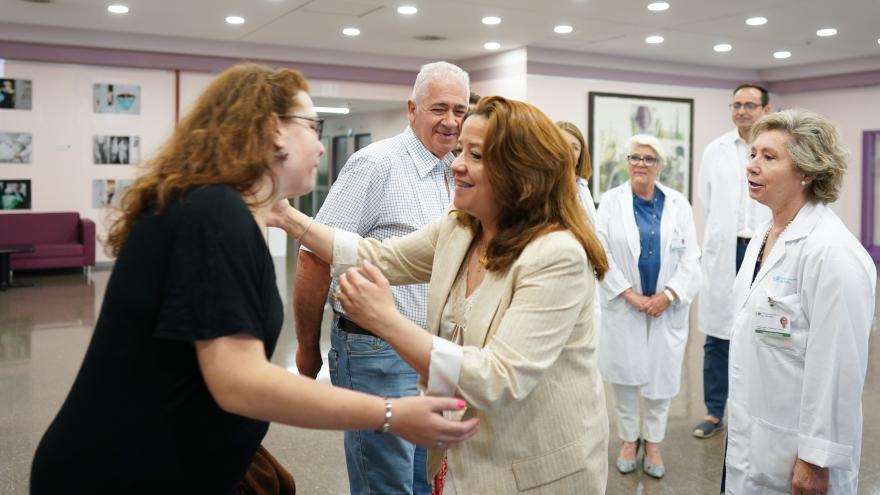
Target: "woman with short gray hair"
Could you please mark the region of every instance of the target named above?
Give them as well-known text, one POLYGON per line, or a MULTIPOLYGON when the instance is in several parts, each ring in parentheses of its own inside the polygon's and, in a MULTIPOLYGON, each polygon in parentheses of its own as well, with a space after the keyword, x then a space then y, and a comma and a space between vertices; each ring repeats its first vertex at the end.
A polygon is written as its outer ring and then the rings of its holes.
POLYGON ((730 345, 730 380, 728 446, 722 490, 729 494, 855 494, 857 490, 862 428, 861 398, 867 369, 868 343, 875 303, 876 267, 867 252, 827 204, 837 200, 846 166, 845 153, 833 124, 816 114, 798 109, 766 115, 751 127, 751 161, 746 167, 750 197, 772 209, 773 217, 762 238, 753 237, 733 287, 736 311, 730 345))
POLYGON ((615 396, 618 434, 623 443, 616 463, 619 471, 624 474, 636 471, 640 445, 644 442, 645 457, 643 467, 645 473, 656 478, 664 477, 665 469, 660 452, 660 443, 664 440, 670 401, 679 391, 682 362, 688 335, 689 305, 699 290, 702 276, 691 206, 682 194, 659 183, 657 179, 666 157, 662 143, 653 136, 635 135, 627 143, 627 161, 630 180, 604 193, 598 211, 597 230, 609 260, 609 270, 601 286, 600 296, 602 316, 599 338, 599 367, 604 379, 612 384, 615 396))

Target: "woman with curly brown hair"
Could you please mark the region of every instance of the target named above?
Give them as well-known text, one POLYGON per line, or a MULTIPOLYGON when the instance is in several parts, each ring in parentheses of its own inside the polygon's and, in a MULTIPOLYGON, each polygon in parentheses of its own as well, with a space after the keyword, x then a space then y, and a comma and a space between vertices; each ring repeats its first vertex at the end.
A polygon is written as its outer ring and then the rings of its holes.
POLYGON ((555 124, 536 107, 497 96, 482 98, 464 124, 460 138, 464 150, 452 164, 456 187, 453 212, 409 236, 378 241, 322 226, 290 207, 286 210, 286 230, 342 274, 337 295, 349 317, 387 341, 420 373, 429 394, 464 398, 469 404, 462 418, 480 418, 482 431, 466 444, 452 446, 440 441, 429 452, 429 475, 437 473, 445 456, 448 468, 443 493, 604 493, 607 471, 608 424, 603 390, 596 365, 596 340, 592 317, 596 278, 602 278, 608 266, 603 249, 580 207, 575 189, 573 154, 555 124), (394 305, 388 284, 429 283, 428 333, 402 316, 394 305))
POLYGON ((465 407, 454 399, 410 398, 389 400, 324 385, 293 374, 269 362, 283 322, 283 305, 276 286, 274 266, 264 238, 272 205, 313 189, 318 161, 324 150, 319 140, 322 122, 315 114, 304 77, 295 70, 275 70, 257 65, 239 65, 224 72, 204 91, 192 110, 122 200, 121 213, 108 235, 108 247, 117 257, 92 340, 71 392, 39 445, 32 466, 31 493, 83 493, 89 491, 124 493, 230 493, 238 486, 271 421, 311 428, 340 429, 371 429, 394 433, 420 444, 454 443, 473 435, 477 421, 461 424, 443 419, 437 412, 465 407))

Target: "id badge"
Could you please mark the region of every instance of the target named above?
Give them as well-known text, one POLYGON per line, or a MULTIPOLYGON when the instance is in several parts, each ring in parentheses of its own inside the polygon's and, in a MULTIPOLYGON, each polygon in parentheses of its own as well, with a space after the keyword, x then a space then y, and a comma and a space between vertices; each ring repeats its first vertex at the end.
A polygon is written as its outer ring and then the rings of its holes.
POLYGON ((788 317, 782 314, 764 311, 756 311, 753 320, 753 328, 755 333, 787 338, 791 338, 791 322, 788 317))
POLYGON ((671 250, 684 250, 686 247, 686 241, 684 236, 673 236, 671 243, 671 250))

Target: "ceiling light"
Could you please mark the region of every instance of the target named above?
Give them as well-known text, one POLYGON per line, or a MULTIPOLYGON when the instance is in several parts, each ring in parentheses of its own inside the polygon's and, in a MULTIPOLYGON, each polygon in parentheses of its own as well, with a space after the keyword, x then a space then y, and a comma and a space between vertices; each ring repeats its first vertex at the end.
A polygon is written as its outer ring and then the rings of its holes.
POLYGON ((776 51, 778 52, 774 52, 773 57, 777 59, 786 59, 791 57, 791 52, 787 51, 776 51))
POLYGON ((340 114, 344 115, 350 113, 350 109, 347 107, 331 107, 313 106, 314 110, 318 113, 335 114, 340 114))
POLYGON ((763 25, 767 23, 767 18, 763 17, 754 17, 746 19, 746 24, 750 26, 758 26, 763 25))
POLYGON ((486 25, 496 25, 501 23, 501 18, 496 16, 489 16, 482 18, 482 23, 486 25))
POLYGON ((238 16, 228 16, 225 18, 225 22, 229 24, 237 25, 242 24, 245 22, 245 18, 238 16))
POLYGON ((664 38, 661 36, 657 35, 653 35, 645 38, 645 42, 649 44, 659 44, 664 42, 664 38))
POLYGON ((418 11, 417 7, 408 5, 406 5, 398 7, 397 11, 399 14, 406 15, 413 15, 417 13, 418 11))
POLYGON ((668 10, 670 6, 669 3, 665 2, 653 2, 648 5, 648 10, 653 11, 663 11, 668 10))
POLYGON ((558 33, 559 34, 567 34, 572 32, 573 31, 573 27, 569 25, 559 25, 554 27, 554 32, 558 33))
POLYGON ((112 4, 114 5, 109 5, 107 8, 108 11, 115 14, 125 14, 129 12, 129 7, 119 4, 112 4))
POLYGON ((722 53, 731 51, 732 49, 732 45, 725 43, 720 43, 722 44, 717 44, 713 47, 713 51, 722 53))
POLYGON ((496 42, 487 42, 483 45, 485 49, 490 50, 497 50, 501 47, 500 43, 496 42))
POLYGON ((823 28, 816 31, 817 36, 824 37, 828 37, 833 36, 837 34, 837 29, 833 28, 823 28))
POLYGON ((343 34, 347 36, 356 36, 360 35, 360 30, 357 28, 350 27, 348 28, 344 28, 342 31, 343 34))

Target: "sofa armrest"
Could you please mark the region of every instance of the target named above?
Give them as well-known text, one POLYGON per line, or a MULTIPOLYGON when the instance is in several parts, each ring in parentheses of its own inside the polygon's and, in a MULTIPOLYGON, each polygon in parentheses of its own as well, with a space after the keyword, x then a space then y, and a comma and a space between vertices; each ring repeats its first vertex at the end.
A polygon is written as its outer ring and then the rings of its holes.
POLYGON ((81 218, 79 224, 79 242, 83 244, 83 266, 95 266, 96 250, 96 230, 95 223, 89 219, 81 218))

